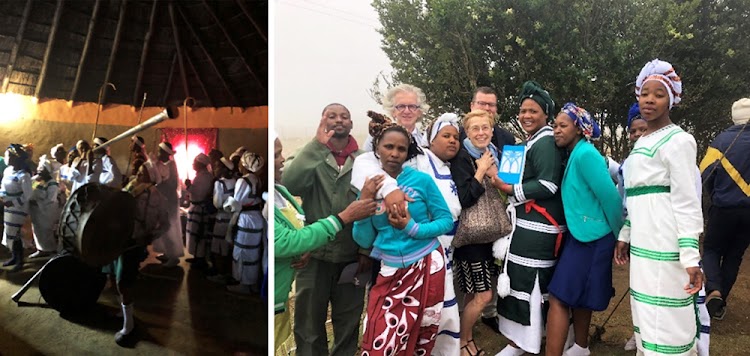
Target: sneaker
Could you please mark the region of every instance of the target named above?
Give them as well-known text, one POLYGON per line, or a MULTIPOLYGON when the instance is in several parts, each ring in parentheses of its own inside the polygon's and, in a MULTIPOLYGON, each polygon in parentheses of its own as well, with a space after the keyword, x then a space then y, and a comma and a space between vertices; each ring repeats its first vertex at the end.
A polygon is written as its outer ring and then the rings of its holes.
POLYGON ((628 351, 632 351, 636 350, 637 346, 636 345, 636 340, 635 335, 634 333, 626 343, 624 347, 624 350, 628 351))
POLYGON ((708 312, 711 317, 718 320, 722 320, 726 313, 726 304, 720 294, 713 290, 706 299, 706 303, 705 304, 708 312))

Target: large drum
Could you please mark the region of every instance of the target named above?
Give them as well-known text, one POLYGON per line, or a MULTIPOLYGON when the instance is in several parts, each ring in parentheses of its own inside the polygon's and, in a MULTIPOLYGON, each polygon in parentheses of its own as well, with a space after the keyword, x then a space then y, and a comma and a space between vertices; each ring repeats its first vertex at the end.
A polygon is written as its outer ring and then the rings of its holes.
POLYGON ((58 232, 61 237, 62 249, 69 252, 89 266, 103 266, 113 261, 133 243, 132 236, 135 219, 135 199, 128 193, 101 184, 91 183, 83 186, 72 193, 65 205, 62 213, 58 232))

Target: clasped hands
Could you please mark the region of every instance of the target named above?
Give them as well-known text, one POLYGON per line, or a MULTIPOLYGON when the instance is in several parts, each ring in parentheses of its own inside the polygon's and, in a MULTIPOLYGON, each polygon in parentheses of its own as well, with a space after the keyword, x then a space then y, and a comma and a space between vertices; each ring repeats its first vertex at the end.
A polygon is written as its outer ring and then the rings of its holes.
MULTIPOLYGON (((404 229, 412 218, 408 210, 407 203, 415 201, 407 195, 402 190, 398 189, 388 194, 384 197, 384 206, 388 215, 388 222, 394 227, 398 229, 404 229)), ((367 199, 375 199, 376 193, 382 186, 386 176, 382 174, 371 178, 367 178, 361 191, 360 200, 367 199)))

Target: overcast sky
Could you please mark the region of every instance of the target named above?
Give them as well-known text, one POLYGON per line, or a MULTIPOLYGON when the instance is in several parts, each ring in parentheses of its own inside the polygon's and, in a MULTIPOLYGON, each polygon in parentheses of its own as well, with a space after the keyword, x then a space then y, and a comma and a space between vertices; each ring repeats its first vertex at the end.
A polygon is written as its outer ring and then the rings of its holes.
POLYGON ((275 126, 280 137, 285 141, 295 138, 311 138, 314 134, 324 106, 333 102, 342 103, 350 109, 354 123, 354 133, 359 137, 365 134, 368 120, 365 114, 367 110, 379 110, 380 106, 367 93, 380 71, 390 75, 391 70, 388 59, 380 47, 381 36, 376 29, 380 27, 376 12, 367 0, 280 0, 276 3, 274 20, 275 26, 274 58, 275 72, 275 126))

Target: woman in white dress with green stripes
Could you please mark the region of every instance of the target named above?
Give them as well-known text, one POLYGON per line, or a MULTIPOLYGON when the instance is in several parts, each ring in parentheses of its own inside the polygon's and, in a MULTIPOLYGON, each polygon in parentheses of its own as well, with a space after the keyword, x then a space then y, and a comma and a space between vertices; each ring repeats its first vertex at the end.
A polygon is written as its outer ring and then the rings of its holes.
POLYGON ((703 277, 699 265, 700 258, 698 239, 703 227, 701 206, 695 191, 696 144, 693 136, 672 123, 669 117, 669 109, 680 101, 681 82, 670 63, 654 60, 645 65, 635 83, 642 117, 647 121, 648 129, 636 143, 623 170, 627 207, 629 215, 620 234, 614 261, 620 265, 630 261, 630 282, 631 304, 638 355, 697 355, 696 340, 700 332, 695 298, 703 283, 703 277))

